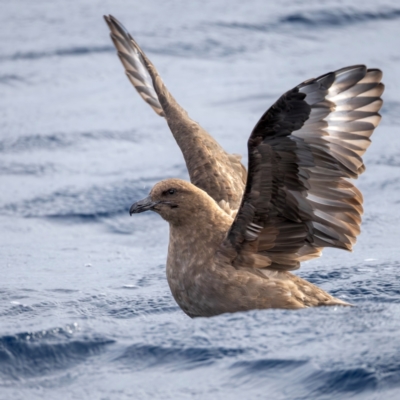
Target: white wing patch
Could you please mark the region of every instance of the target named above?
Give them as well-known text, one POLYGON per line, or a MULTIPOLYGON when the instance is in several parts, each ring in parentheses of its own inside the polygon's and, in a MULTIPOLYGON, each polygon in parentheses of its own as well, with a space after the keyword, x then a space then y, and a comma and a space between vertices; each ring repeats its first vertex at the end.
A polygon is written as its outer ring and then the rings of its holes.
POLYGON ((249 241, 252 241, 257 240, 259 235, 263 228, 263 227, 258 225, 254 223, 251 223, 247 225, 245 235, 245 239, 249 241))

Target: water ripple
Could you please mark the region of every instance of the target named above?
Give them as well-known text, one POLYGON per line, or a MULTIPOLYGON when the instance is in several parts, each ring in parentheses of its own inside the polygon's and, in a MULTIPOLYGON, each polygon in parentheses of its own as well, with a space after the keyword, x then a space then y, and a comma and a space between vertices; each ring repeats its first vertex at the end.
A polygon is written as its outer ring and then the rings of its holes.
POLYGON ((107 345, 114 343, 112 340, 101 338, 74 338, 74 335, 77 331, 77 324, 63 328, 57 328, 45 331, 33 332, 27 332, 9 336, 4 336, 0 337, 0 374, 9 379, 19 379, 22 377, 28 377, 41 376, 54 373, 57 370, 63 370, 74 366, 84 361, 91 356, 101 353, 107 345))
POLYGON ((265 32, 276 32, 282 29, 292 28, 295 29, 300 27, 310 29, 324 29, 334 27, 343 27, 366 22, 385 20, 395 20, 400 18, 400 9, 391 9, 376 11, 362 11, 351 8, 347 9, 339 8, 341 9, 331 9, 330 11, 322 10, 308 10, 288 14, 279 18, 274 21, 266 21, 262 23, 228 22, 217 22, 216 25, 225 28, 265 32))
POLYGON ((48 195, 40 196, 24 201, 6 204, 0 210, 0 214, 11 215, 17 215, 29 218, 50 218, 54 220, 63 220, 73 222, 96 221, 100 218, 105 218, 128 212, 133 199, 145 197, 148 193, 150 187, 159 179, 155 178, 120 182, 110 184, 106 184, 83 189, 67 188, 56 191, 48 195))
POLYGON ((102 53, 115 52, 114 47, 108 45, 104 46, 79 46, 55 50, 46 52, 47 51, 37 52, 33 51, 25 52, 17 52, 13 54, 9 55, 4 55, 0 56, 0 62, 4 61, 31 60, 29 61, 45 58, 57 56, 79 56, 91 54, 102 53))
POLYGON ((246 351, 242 349, 217 347, 219 348, 206 347, 208 348, 198 347, 190 347, 186 348, 154 346, 150 345, 132 345, 126 349, 122 355, 118 357, 115 361, 121 362, 126 366, 137 369, 160 367, 169 364, 179 369, 190 369, 209 365, 218 360, 225 358, 237 357, 246 351))
POLYGON ((34 134, 23 136, 16 138, 7 138, 0 140, 0 152, 7 153, 13 153, 37 150, 56 150, 78 145, 85 142, 105 140, 122 140, 136 143, 143 137, 134 130, 122 131, 112 131, 100 130, 102 131, 80 132, 56 132, 48 135, 40 134, 34 134))

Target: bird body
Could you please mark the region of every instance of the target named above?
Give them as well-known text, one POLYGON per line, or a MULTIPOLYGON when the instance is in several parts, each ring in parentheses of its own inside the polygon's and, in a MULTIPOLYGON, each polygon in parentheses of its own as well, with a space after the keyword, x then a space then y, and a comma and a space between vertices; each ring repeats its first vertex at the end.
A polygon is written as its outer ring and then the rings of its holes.
POLYGON ((122 25, 113 16, 106 16, 106 21, 111 31, 111 36, 128 77, 142 98, 166 121, 184 156, 191 182, 169 179, 157 183, 146 198, 131 205, 130 214, 152 210, 170 223, 170 238, 167 263, 167 279, 174 298, 185 313, 192 317, 207 316, 252 309, 278 308, 295 309, 312 306, 349 304, 328 294, 321 289, 289 272, 300 267, 301 262, 320 256, 324 247, 351 250, 360 231, 362 208, 362 195, 351 181, 365 170, 362 157, 370 143, 370 137, 381 118, 378 112, 382 105, 381 95, 384 89, 381 71, 360 65, 350 66, 304 82, 282 95, 264 114, 254 128, 248 140, 248 173, 237 155, 229 154, 197 123, 193 121, 168 91, 154 66, 122 25))
POLYGON ((141 212, 148 207, 170 223, 170 236, 167 263, 167 279, 174 298, 184 312, 192 317, 217 315, 221 313, 243 311, 253 309, 280 308, 294 309, 322 305, 350 305, 333 297, 316 286, 287 271, 270 270, 262 257, 257 269, 249 263, 235 265, 236 253, 225 240, 233 223, 234 219, 215 202, 207 193, 188 182, 178 179, 167 179, 156 184, 144 202, 135 203, 131 208, 131 213, 141 212))
POLYGON ((331 296, 319 288, 289 272, 241 267, 235 268, 229 255, 221 246, 233 221, 204 191, 198 196, 209 200, 209 206, 206 212, 195 213, 190 224, 182 225, 170 224, 170 237, 167 262, 167 279, 174 298, 184 312, 192 317, 203 316, 207 317, 228 312, 244 311, 254 309, 281 308, 293 309, 323 305, 349 305, 344 302, 331 296))

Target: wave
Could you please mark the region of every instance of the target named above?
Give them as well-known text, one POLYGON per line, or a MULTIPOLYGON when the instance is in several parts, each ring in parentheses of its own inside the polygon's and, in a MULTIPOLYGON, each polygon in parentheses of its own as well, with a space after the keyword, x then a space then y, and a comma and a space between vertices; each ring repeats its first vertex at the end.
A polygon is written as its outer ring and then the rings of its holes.
MULTIPOLYGON (((294 12, 262 22, 254 23, 233 21, 227 22, 220 21, 211 23, 203 22, 191 28, 193 35, 198 34, 198 40, 187 40, 171 41, 167 35, 158 39, 160 46, 144 45, 144 50, 149 53, 172 56, 201 58, 205 56, 210 57, 225 57, 252 51, 258 46, 238 36, 234 41, 231 37, 225 39, 218 31, 210 31, 207 27, 211 26, 233 30, 245 30, 259 32, 287 32, 288 28, 296 31, 300 28, 314 29, 339 28, 363 23, 396 20, 400 18, 400 9, 394 8, 379 9, 370 11, 360 10, 353 7, 343 8, 334 8, 329 11, 323 10, 305 10, 294 12), (208 32, 204 38, 205 28, 208 32)), ((115 53, 115 48, 110 45, 99 45, 97 46, 76 46, 48 51, 36 51, 18 52, 6 55, 0 55, 0 62, 24 60, 34 61, 50 57, 60 57, 83 56, 92 54, 115 53)), ((5 78, 7 82, 15 78, 5 78)))
POLYGON ((238 29, 266 32, 279 32, 282 28, 286 30, 290 25, 294 28, 303 27, 308 29, 313 28, 321 29, 335 27, 343 27, 361 23, 374 22, 382 20, 395 20, 400 18, 400 9, 391 9, 376 11, 361 11, 353 8, 345 9, 342 8, 338 9, 333 9, 329 11, 323 10, 314 10, 295 12, 278 18, 274 21, 267 21, 263 23, 224 22, 218 22, 214 25, 225 28, 238 29))
POLYGON ((62 220, 89 221, 95 221, 101 218, 111 217, 128 212, 133 199, 145 197, 148 193, 149 189, 160 178, 142 179, 95 186, 83 190, 68 188, 56 191, 49 195, 41 196, 17 203, 11 203, 7 204, 0 209, 0 214, 11 215, 16 215, 29 218, 46 218, 62 220))
POLYGON ((22 377, 26 378, 46 375, 51 374, 59 370, 70 368, 85 361, 90 357, 102 353, 106 347, 115 341, 103 338, 86 338, 88 337, 75 338, 77 330, 77 324, 61 328, 57 328, 49 330, 36 332, 28 332, 5 336, 0 337, 0 374, 5 378, 18 380, 22 377))
POLYGON ((286 369, 286 370, 300 367, 308 363, 308 360, 279 359, 260 359, 262 360, 250 361, 239 361, 234 363, 230 368, 233 369, 241 369, 240 376, 244 373, 248 374, 259 373, 263 373, 269 370, 286 369))
POLYGON ((397 280, 389 277, 398 277, 399 266, 399 262, 370 262, 366 260, 360 265, 349 267, 341 267, 340 269, 329 271, 321 269, 310 272, 302 271, 299 276, 318 286, 326 284, 329 282, 341 282, 339 286, 329 288, 329 292, 334 296, 341 298, 352 303, 362 302, 385 303, 399 303, 400 288, 397 280), (371 278, 371 271, 381 271, 380 276, 371 278))
POLYGON ((312 394, 320 396, 327 395, 331 398, 334 394, 341 396, 351 393, 353 395, 369 392, 373 392, 382 387, 388 388, 400 386, 400 382, 398 378, 400 371, 400 364, 398 360, 394 360, 394 364, 391 360, 386 360, 385 363, 372 366, 359 367, 355 368, 342 368, 315 372, 308 377, 307 382, 307 386, 312 388, 312 394))
POLYGON ((232 364, 230 369, 236 372, 230 377, 230 383, 244 388, 263 384, 265 386, 270 388, 269 394, 271 398, 282 398, 283 389, 286 394, 285 398, 307 399, 314 398, 345 398, 358 395, 367 396, 376 392, 376 390, 383 387, 387 389, 400 386, 398 375, 400 371, 400 364, 397 359, 387 360, 378 364, 349 368, 337 366, 322 367, 314 365, 307 360, 289 359, 260 359, 262 360, 239 361, 232 364))
POLYGON ((57 171, 56 165, 52 163, 39 164, 35 164, 29 163, 29 164, 14 162, 8 163, 8 164, 3 161, 0 161, 0 175, 33 175, 38 176, 43 175, 57 171))
POLYGON ((118 131, 114 131, 100 130, 102 131, 82 132, 71 132, 67 133, 63 132, 57 132, 50 134, 34 134, 23 136, 16 138, 8 138, 0 140, 0 152, 9 153, 22 152, 36 150, 50 150, 61 149, 73 146, 75 146, 88 141, 111 140, 122 140, 137 143, 144 137, 136 132, 136 130, 118 131))
POLYGON ((0 56, 0 62, 4 61, 31 60, 29 61, 45 58, 57 56, 79 56, 91 54, 115 52, 115 47, 108 45, 104 45, 102 46, 79 46, 61 49, 57 49, 52 51, 47 51, 37 52, 33 51, 25 52, 18 52, 13 54, 0 56))
POLYGON ((379 380, 379 375, 373 369, 363 368, 353 368, 351 369, 342 369, 327 371, 317 371, 309 377, 308 384, 314 386, 313 393, 320 395, 338 393, 359 393, 371 391, 377 388, 379 380))
POLYGON ((18 75, 12 74, 3 74, 5 75, 0 75, 0 84, 12 85, 13 83, 18 82, 22 82, 26 80, 22 77, 18 75))
POLYGON ((57 288, 47 290, 46 299, 39 302, 29 302, 30 304, 24 304, 24 293, 12 291, 4 291, 0 293, 3 297, 12 300, 0 306, 0 318, 17 319, 25 319, 39 318, 55 310, 62 312, 67 310, 85 318, 110 318, 120 320, 161 314, 182 313, 166 287, 165 272, 165 264, 158 266, 158 273, 153 275, 151 282, 142 283, 141 278, 131 277, 126 285, 122 285, 117 288, 118 292, 115 296, 89 295, 79 295, 79 291, 67 288, 57 288), (151 286, 156 289, 161 285, 164 285, 163 292, 156 295, 146 295, 142 288, 151 286), (127 293, 127 289, 139 289, 133 293, 127 293), (58 298, 58 301, 53 301, 52 298, 58 298))
POLYGON ((36 134, 14 138, 7 138, 0 141, 0 152, 12 152, 27 151, 35 149, 51 149, 62 148, 70 146, 74 143, 73 136, 62 133, 55 133, 57 134, 45 135, 36 134))
POLYGON ((189 58, 202 58, 206 56, 209 57, 225 57, 246 52, 249 50, 249 46, 240 43, 234 42, 225 43, 220 40, 209 37, 201 40, 195 43, 181 42, 174 42, 158 47, 146 46, 146 52, 156 54, 189 58))
POLYGON ((190 369, 209 365, 219 360, 226 358, 232 358, 243 354, 246 350, 234 348, 214 347, 189 347, 185 348, 175 347, 168 347, 149 345, 132 345, 125 350, 123 354, 113 361, 119 362, 133 369, 141 369, 159 367, 164 367, 168 364, 175 369, 190 369))
POLYGON ((390 9, 383 11, 363 11, 352 9, 345 10, 343 9, 338 9, 334 10, 328 11, 323 10, 317 11, 306 11, 290 14, 278 20, 280 24, 285 24, 299 26, 319 28, 334 27, 342 27, 359 23, 383 20, 395 20, 400 18, 400 9, 390 9))
MULTIPOLYGON (((160 294, 156 297, 152 297, 144 296, 140 294, 135 294, 134 298, 129 296, 119 297, 94 304, 99 309, 95 311, 101 315, 105 315, 109 317, 120 319, 129 319, 148 315, 167 314, 181 311, 169 293, 164 295, 160 294)), ((162 273, 159 274, 159 279, 154 281, 154 287, 160 282, 165 283, 165 267, 162 265, 162 273)), ((143 286, 138 281, 137 288, 143 286)))

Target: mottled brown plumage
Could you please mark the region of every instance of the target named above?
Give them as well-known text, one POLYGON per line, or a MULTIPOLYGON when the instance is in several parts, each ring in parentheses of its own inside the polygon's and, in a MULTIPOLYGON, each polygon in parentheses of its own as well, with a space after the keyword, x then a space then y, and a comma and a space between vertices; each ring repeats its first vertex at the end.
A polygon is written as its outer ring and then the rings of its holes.
POLYGON ((216 141, 195 122, 191 120, 167 90, 155 68, 134 40, 116 19, 110 16, 105 18, 111 32, 111 36, 129 78, 142 97, 160 116, 164 116, 184 156, 192 183, 176 179, 169 179, 156 184, 148 197, 131 206, 131 214, 151 210, 160 214, 170 225, 170 241, 167 264, 167 278, 174 297, 182 309, 190 316, 210 316, 222 313, 265 308, 297 308, 326 305, 347 305, 317 287, 288 272, 299 267, 301 262, 319 256, 323 247, 332 247, 351 250, 360 231, 362 208, 362 195, 348 179, 356 177, 365 170, 362 157, 370 143, 369 138, 380 120, 381 96, 383 88, 381 71, 360 65, 344 68, 304 82, 286 93, 263 115, 253 130, 248 141, 249 164, 247 177, 239 157, 226 153, 216 141))
POLYGON ((232 224, 233 220, 207 193, 188 182, 177 179, 170 179, 157 183, 151 191, 149 196, 131 207, 131 213, 138 213, 152 209, 170 223, 170 238, 167 263, 167 278, 173 296, 185 313, 192 317, 201 316, 210 316, 228 312, 242 311, 251 309, 276 308, 296 309, 310 306, 329 305, 346 305, 346 303, 334 298, 314 285, 288 272, 254 268, 254 265, 236 265, 236 253, 225 238, 232 224))

